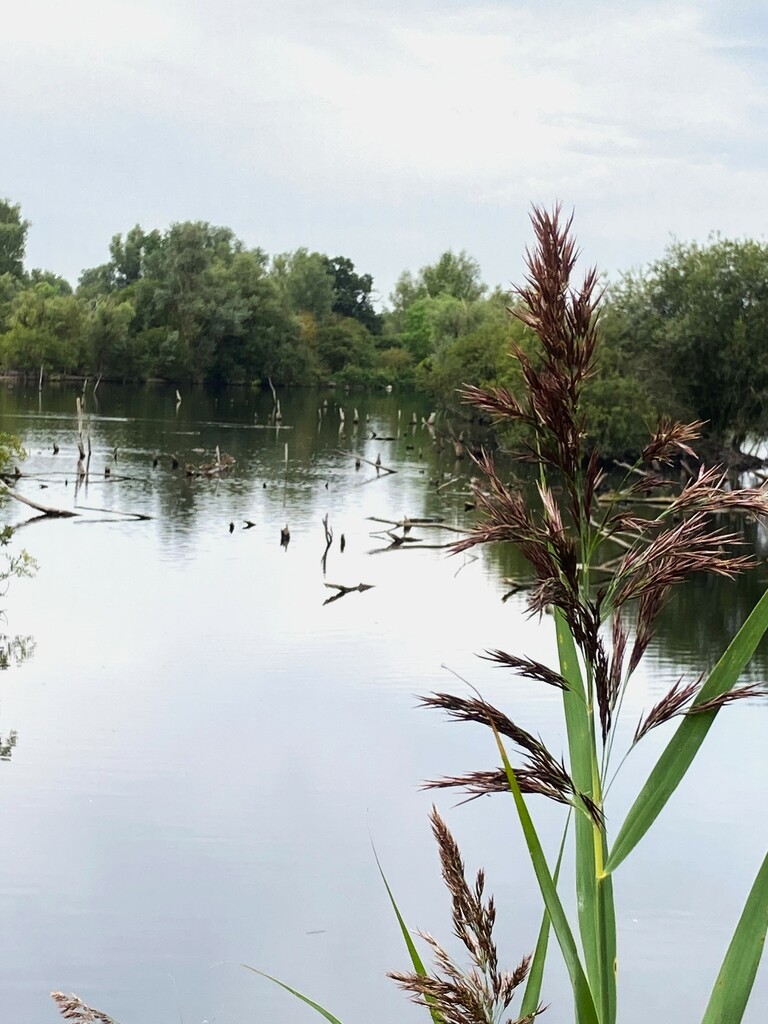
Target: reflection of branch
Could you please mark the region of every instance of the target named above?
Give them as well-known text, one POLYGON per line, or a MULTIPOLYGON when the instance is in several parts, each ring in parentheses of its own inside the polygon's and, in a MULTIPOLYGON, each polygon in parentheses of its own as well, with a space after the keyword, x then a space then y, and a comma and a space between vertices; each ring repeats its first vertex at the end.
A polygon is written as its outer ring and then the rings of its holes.
POLYGON ((477 560, 479 556, 470 554, 468 558, 464 562, 457 570, 453 577, 456 578, 463 569, 469 564, 477 560))
POLYGON ((354 587, 350 587, 343 585, 327 583, 323 585, 327 588, 339 591, 322 603, 326 605, 335 601, 353 592, 363 592, 373 588, 374 585, 370 585, 361 583, 354 587))
POLYGON ((327 555, 332 543, 333 537, 333 531, 328 522, 328 514, 326 513, 322 520, 325 535, 326 545, 324 552, 321 559, 323 574, 325 574, 326 570, 327 555))
POLYGON ((372 555, 397 550, 420 550, 429 549, 442 550, 451 548, 453 544, 449 542, 441 544, 428 544, 419 542, 416 538, 401 538, 388 533, 386 535, 392 538, 392 543, 385 547, 369 550, 368 554, 372 555), (412 541, 409 547, 404 541, 412 541))

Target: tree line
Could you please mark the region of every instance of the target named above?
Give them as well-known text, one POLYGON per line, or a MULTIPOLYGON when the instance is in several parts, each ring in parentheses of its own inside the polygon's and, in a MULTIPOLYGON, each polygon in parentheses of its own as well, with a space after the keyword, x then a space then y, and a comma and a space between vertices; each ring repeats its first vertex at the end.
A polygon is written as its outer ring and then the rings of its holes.
MULTIPOLYGON (((276 255, 245 246, 231 229, 202 222, 175 223, 165 231, 135 227, 111 238, 108 262, 83 271, 76 286, 48 271, 24 268, 28 225, 18 204, 0 200, 0 368, 7 373, 77 375, 129 381, 151 380, 294 385, 325 384, 418 387, 445 404, 456 404, 456 390, 463 384, 517 387, 516 362, 509 357, 512 345, 533 352, 526 328, 509 313, 515 294, 484 284, 478 263, 465 252, 445 252, 432 264, 401 274, 383 311, 375 308, 373 276, 358 271, 350 259, 301 249, 276 255)), ((634 453, 659 415, 705 420, 716 439, 742 445, 747 436, 768 434, 768 343, 768 245, 752 240, 727 240, 715 235, 705 244, 674 242, 657 262, 626 274, 606 289, 601 326, 602 355, 587 395, 591 429, 603 448, 615 455, 634 453)))

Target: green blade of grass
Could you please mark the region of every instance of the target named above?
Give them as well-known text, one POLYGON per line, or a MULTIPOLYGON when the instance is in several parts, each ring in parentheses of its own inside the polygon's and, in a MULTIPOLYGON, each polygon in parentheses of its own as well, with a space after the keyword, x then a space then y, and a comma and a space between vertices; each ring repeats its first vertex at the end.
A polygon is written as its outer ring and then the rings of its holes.
MULTIPOLYGON (((546 961, 551 921, 547 910, 545 909, 529 971, 519 1016, 524 1018, 534 1013, 540 1004, 543 976, 546 961)), ((557 886, 570 820, 569 812, 560 846, 553 876, 553 884, 557 886)))
MULTIPOLYGON (((717 710, 685 717, 662 753, 626 817, 615 840, 605 867, 607 873, 613 872, 643 837, 665 805, 686 773, 713 723, 717 710)), ((695 703, 704 702, 729 691, 736 683, 768 627, 768 591, 765 592, 728 647, 703 686, 695 703)))
MULTIPOLYGON (((575 823, 575 866, 579 928, 588 978, 601 1010, 602 1024, 614 1024, 616 1008, 616 988, 614 966, 616 948, 612 892, 610 886, 598 891, 598 877, 602 871, 603 857, 598 855, 604 845, 594 823, 585 814, 577 813, 575 823)), ((575 644, 571 632, 561 611, 555 609, 556 631, 561 674, 569 684, 569 689, 562 691, 568 741, 571 776, 578 791, 597 799, 600 791, 593 726, 575 644)))
POLYGON ((532 864, 553 929, 558 941, 571 982, 578 1024, 600 1024, 592 992, 579 956, 572 932, 547 865, 539 839, 518 784, 517 779, 495 726, 490 723, 494 732, 527 846, 532 864))
MULTIPOLYGON (((403 917, 395 900, 390 886, 384 873, 375 846, 373 850, 377 866, 395 914, 409 954, 415 973, 422 977, 426 977, 428 973, 422 961, 414 943, 410 932, 406 925, 403 917)), ((433 1000, 429 995, 425 997, 433 1024, 444 1024, 443 1017, 433 1005, 433 1000)))
POLYGON ((746 1007, 760 961, 768 928, 768 853, 758 873, 727 951, 701 1024, 739 1024, 746 1007))
POLYGON ((311 1007, 324 1017, 331 1024, 341 1024, 341 1022, 332 1014, 317 1003, 278 979, 266 973, 246 964, 242 964, 241 966, 271 981, 311 1007))

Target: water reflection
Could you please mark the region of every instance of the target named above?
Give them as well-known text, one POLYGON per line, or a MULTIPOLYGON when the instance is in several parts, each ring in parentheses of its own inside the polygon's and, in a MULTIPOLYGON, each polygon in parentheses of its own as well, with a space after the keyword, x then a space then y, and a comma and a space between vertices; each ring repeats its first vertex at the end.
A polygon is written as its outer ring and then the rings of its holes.
MULTIPOLYGON (((13 666, 18 667, 33 656, 35 649, 35 640, 30 636, 23 636, 17 635, 12 637, 6 634, 0 634, 0 671, 5 671, 13 666)), ((15 729, 11 729, 7 732, 0 733, 0 760, 9 761, 17 744, 18 734, 15 729)))
MULTIPOLYGON (((179 1018, 237 1024, 248 1017, 299 1021, 300 1010, 232 965, 245 961, 284 977, 330 1006, 345 1020, 364 1019, 373 1024, 422 1019, 383 978, 384 970, 403 966, 403 952, 369 847, 371 832, 409 922, 438 930, 444 904, 426 814, 433 797, 419 792, 420 780, 487 765, 495 756, 486 739, 414 710, 414 694, 462 685, 444 664, 562 750, 558 697, 505 675, 475 655, 496 647, 554 664, 552 618, 529 619, 525 607, 526 565, 510 545, 449 557, 442 545, 472 524, 473 465, 454 456, 455 424, 425 424, 432 411, 417 395, 280 394, 282 421, 272 423, 273 396, 248 389, 212 393, 168 388, 124 389, 101 384, 98 414, 91 402, 92 470, 75 497, 78 388, 0 391, 0 426, 22 434, 30 455, 19 487, 51 504, 84 512, 76 519, 39 522, 24 540, 41 565, 37 579, 13 585, 14 618, 38 638, 35 656, 22 673, 3 676, 2 715, 23 736, 0 785, 0 816, 14 828, 0 831, 0 917, 9 924, 0 940, 0 976, 7 1018, 44 1024, 50 988, 73 989, 119 1019, 156 1024, 179 1018), (217 446, 237 460, 229 476, 187 476, 184 466, 211 463, 217 446), (85 511, 85 505, 152 516, 132 521, 85 511)), ((680 983, 681 951, 696 992, 707 991, 744 897, 737 883, 755 874, 751 859, 762 839, 754 823, 766 797, 765 715, 736 708, 721 716, 698 773, 659 825, 660 832, 617 883, 628 1001, 624 1023, 690 1018, 689 992, 680 983), (729 749, 739 748, 739 777, 723 792, 729 749), (703 890, 715 904, 715 924, 699 899, 703 890), (699 838, 711 828, 703 859, 699 838)), ((660 622, 656 645, 627 710, 630 733, 648 693, 715 658, 765 582, 762 570, 738 585, 698 579, 673 599, 660 622)), ((497 890, 510 949, 530 948, 540 921, 533 885, 508 867, 525 863, 504 811, 484 800, 456 811, 446 804, 469 862, 485 864, 497 890)), ((633 795, 632 761, 615 790, 618 809, 633 795)), ((554 979, 545 993, 564 1020, 569 998, 554 979)), ((659 746, 653 734, 638 755, 641 770, 659 746)), ((545 842, 555 837, 558 821, 542 813, 545 842)))

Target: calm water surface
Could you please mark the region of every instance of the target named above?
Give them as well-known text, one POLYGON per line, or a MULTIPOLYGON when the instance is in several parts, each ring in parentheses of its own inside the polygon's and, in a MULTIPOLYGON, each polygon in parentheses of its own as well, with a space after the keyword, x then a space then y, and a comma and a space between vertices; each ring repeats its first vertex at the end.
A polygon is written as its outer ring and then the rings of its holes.
MULTIPOLYGON (((313 1012, 239 964, 246 963, 275 974, 327 1005, 346 1023, 388 1024, 426 1019, 383 975, 408 964, 371 852, 373 841, 409 923, 449 939, 451 918, 426 817, 433 797, 419 788, 423 779, 496 764, 488 734, 415 709, 414 695, 436 689, 466 690, 465 678, 560 752, 564 743, 558 695, 513 679, 476 657, 495 646, 553 662, 552 622, 527 619, 521 598, 501 599, 522 567, 510 550, 450 557, 440 548, 385 550, 389 541, 367 517, 442 516, 451 524, 470 525, 464 505, 471 469, 410 420, 429 414, 419 397, 285 394, 281 429, 266 426, 272 398, 254 392, 186 393, 177 409, 173 390, 99 387, 97 409, 89 396, 93 447, 91 483, 75 492, 77 451, 74 387, 0 391, 0 429, 20 434, 29 453, 19 490, 39 502, 84 511, 78 518, 38 521, 16 537, 40 562, 37 579, 14 583, 4 602, 7 637, 29 637, 30 658, 0 675, 0 747, 13 731, 17 742, 0 766, 0 982, 4 1020, 35 1024, 57 1021, 49 990, 74 991, 124 1024, 297 1022, 313 1020, 313 1012), (191 480, 170 464, 209 461, 218 445, 238 461, 226 480, 191 480), (326 582, 374 587, 326 605, 326 582), (340 452, 381 460, 398 472, 388 477, 340 452), (84 506, 145 513, 149 521, 125 521, 84 506), (327 512, 335 538, 323 570, 323 517, 327 512), (278 543, 285 524, 292 535, 287 550, 278 543), (340 437, 339 401, 348 415, 340 437)), ((645 842, 616 878, 624 1024, 697 1021, 768 839, 768 707, 754 703, 719 716, 695 769, 645 842)), ((738 585, 696 581, 671 604, 624 712, 623 731, 630 736, 641 712, 680 675, 712 664, 766 583, 764 567, 738 585)), ((499 946, 512 963, 533 947, 539 902, 508 802, 501 796, 454 808, 455 797, 437 799, 459 841, 471 872, 483 863, 499 904, 499 946)), ((612 792, 611 815, 618 821, 666 736, 652 736, 632 755, 612 792)), ((571 1010, 561 971, 554 968, 545 982, 546 1020, 568 1022, 571 1010)), ((548 849, 556 845, 560 810, 533 800, 548 849)), ((747 1021, 763 1022, 768 983, 763 967, 747 1021)), ((27 518, 21 505, 6 500, 1 515, 13 524, 27 518)), ((412 534, 438 545, 448 536, 414 528, 412 534)), ((766 678, 764 649, 750 673, 766 678)), ((755 529, 751 537, 762 557, 766 538, 755 529)))

